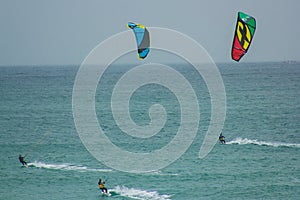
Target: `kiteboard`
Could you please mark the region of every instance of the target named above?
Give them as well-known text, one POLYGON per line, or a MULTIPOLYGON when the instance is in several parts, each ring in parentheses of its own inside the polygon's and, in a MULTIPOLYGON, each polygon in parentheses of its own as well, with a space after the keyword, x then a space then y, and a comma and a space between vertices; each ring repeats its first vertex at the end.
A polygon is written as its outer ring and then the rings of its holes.
POLYGON ((107 196, 111 196, 111 193, 108 191, 107 193, 103 191, 101 191, 102 195, 107 196))
POLYGON ((104 196, 109 196, 107 197, 112 196, 120 195, 116 192, 114 191, 108 191, 108 193, 102 192, 101 190, 101 194, 104 196))
POLYGON ((20 166, 23 168, 28 168, 33 167, 35 166, 30 163, 29 163, 25 165, 20 166))

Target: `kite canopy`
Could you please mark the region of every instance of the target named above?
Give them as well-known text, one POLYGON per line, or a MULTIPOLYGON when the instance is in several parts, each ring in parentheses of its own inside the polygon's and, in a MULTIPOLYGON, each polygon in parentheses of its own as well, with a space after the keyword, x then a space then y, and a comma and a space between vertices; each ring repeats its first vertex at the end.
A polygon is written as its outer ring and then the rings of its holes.
POLYGON ((231 55, 233 60, 238 61, 246 54, 248 50, 255 32, 256 26, 256 21, 253 17, 242 12, 238 12, 237 22, 233 41, 231 55))
POLYGON ((143 26, 143 25, 130 22, 127 25, 127 27, 132 29, 135 35, 137 44, 138 52, 138 57, 139 59, 143 59, 146 58, 150 50, 150 40, 149 33, 145 26, 143 26))

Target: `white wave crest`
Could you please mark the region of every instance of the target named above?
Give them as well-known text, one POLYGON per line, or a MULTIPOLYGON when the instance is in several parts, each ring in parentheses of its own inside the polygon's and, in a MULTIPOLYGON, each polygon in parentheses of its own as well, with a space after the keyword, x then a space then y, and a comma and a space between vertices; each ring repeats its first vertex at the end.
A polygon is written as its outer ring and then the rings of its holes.
POLYGON ((251 144, 265 146, 282 147, 293 147, 300 148, 300 144, 294 143, 287 143, 277 142, 273 142, 259 141, 255 139, 253 140, 245 138, 237 138, 231 141, 227 142, 227 144, 237 144, 242 145, 251 144))
POLYGON ((128 197, 133 199, 146 200, 170 200, 171 195, 161 195, 156 191, 150 191, 138 189, 132 188, 128 188, 124 186, 118 186, 112 190, 122 196, 128 197))
POLYGON ((158 170, 157 171, 153 171, 145 173, 145 175, 152 175, 167 176, 177 176, 180 174, 176 173, 163 173, 162 171, 158 170))
POLYGON ((105 172, 109 172, 113 170, 109 169, 103 169, 93 168, 89 168, 85 166, 78 166, 67 163, 59 164, 52 164, 40 162, 34 161, 36 162, 28 163, 29 166, 33 167, 49 169, 64 170, 68 170, 84 172, 91 171, 105 172))

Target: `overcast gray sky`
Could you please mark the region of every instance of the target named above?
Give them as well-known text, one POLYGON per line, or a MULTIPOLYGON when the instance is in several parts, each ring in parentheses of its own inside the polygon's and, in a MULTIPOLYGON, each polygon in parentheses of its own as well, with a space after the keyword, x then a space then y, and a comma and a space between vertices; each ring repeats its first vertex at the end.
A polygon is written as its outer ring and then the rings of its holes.
POLYGON ((102 1, 92 0, 1 0, 0 13, 0 25, 1 29, 0 46, 0 65, 17 65, 80 64, 92 49, 102 41, 115 34, 127 30, 126 23, 130 21, 140 23, 146 26, 170 28, 188 35, 194 39, 206 49, 215 62, 231 62, 230 53, 238 10, 254 16, 257 21, 257 29, 248 54, 242 58, 242 62, 300 60, 300 25, 299 18, 300 0, 253 0, 249 1, 241 0, 181 0, 177 1, 171 0, 151 0, 147 1, 113 0, 102 1))

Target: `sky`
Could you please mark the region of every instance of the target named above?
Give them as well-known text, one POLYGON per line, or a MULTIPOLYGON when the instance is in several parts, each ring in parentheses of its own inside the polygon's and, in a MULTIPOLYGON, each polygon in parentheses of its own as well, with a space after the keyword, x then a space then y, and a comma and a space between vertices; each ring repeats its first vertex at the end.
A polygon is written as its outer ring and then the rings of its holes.
POLYGON ((80 0, 1 0, 0 13, 0 25, 1 29, 0 40, 0 65, 69 65, 73 64, 80 65, 91 50, 101 42, 113 35, 129 29, 125 25, 130 21, 140 23, 149 27, 160 27, 172 29, 186 34, 203 46, 215 62, 233 62, 230 54, 238 10, 256 17, 257 27, 255 35, 247 55, 242 58, 242 62, 258 62, 295 60, 300 61, 300 27, 299 18, 300 0, 294 0, 181 0, 177 1, 171 0, 151 0, 147 1, 127 0, 80 0))

